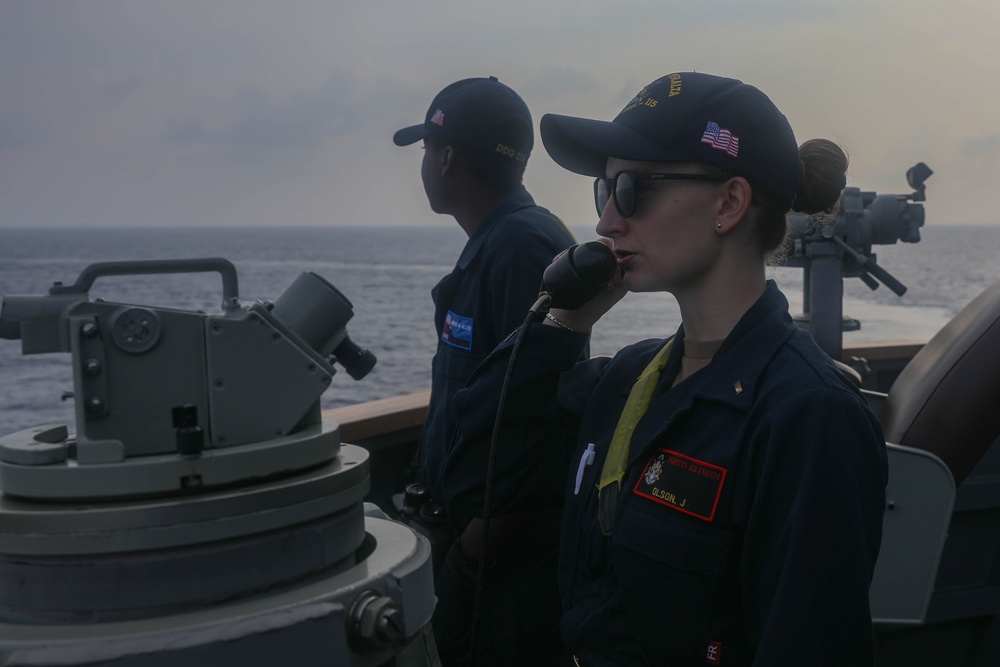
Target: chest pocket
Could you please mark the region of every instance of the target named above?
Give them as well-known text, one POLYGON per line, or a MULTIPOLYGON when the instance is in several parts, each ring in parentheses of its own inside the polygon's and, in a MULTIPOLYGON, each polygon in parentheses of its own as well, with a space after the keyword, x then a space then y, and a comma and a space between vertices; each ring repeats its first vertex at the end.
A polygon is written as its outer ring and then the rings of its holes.
POLYGON ((451 379, 458 380, 464 384, 471 376, 473 372, 487 355, 477 354, 467 350, 458 349, 441 342, 436 353, 435 365, 439 372, 451 379))
POLYGON ((653 665, 679 659, 690 660, 699 658, 703 664, 705 647, 713 638, 715 609, 724 603, 724 578, 730 566, 733 538, 731 530, 702 522, 642 498, 623 498, 616 519, 612 541, 612 554, 624 604, 643 642, 643 650, 653 665))

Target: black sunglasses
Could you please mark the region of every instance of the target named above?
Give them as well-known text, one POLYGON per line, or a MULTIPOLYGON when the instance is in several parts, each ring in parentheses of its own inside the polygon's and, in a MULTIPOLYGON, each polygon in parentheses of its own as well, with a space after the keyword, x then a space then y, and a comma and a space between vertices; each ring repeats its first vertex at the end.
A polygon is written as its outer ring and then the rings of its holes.
POLYGON ((728 180, 728 176, 701 174, 662 173, 652 173, 621 171, 611 178, 596 177, 594 184, 595 205, 599 216, 603 213, 609 199, 613 199, 617 211, 624 218, 628 218, 635 214, 637 205, 636 186, 640 181, 655 180, 663 181, 678 180, 721 182, 728 180))

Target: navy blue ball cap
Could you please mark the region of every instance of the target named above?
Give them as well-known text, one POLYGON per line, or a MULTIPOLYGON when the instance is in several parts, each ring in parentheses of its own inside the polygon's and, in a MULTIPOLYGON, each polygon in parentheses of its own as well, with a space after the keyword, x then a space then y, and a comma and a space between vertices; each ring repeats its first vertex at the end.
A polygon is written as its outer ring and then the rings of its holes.
POLYGON ((746 178, 751 184, 779 195, 789 208, 802 182, 802 166, 797 143, 788 121, 767 96, 756 88, 737 80, 703 73, 688 72, 669 74, 654 81, 640 90, 611 122, 551 114, 544 115, 539 126, 543 144, 554 161, 570 171, 591 176, 604 176, 608 157, 636 161, 705 163, 746 178))
POLYGON ((392 139, 396 145, 405 146, 430 136, 438 136, 496 152, 520 162, 525 162, 533 146, 533 127, 529 108, 517 93, 493 76, 464 79, 451 84, 438 93, 428 109, 423 123, 398 130, 392 139), (515 145, 510 145, 509 131, 510 124, 521 126, 521 131, 512 134, 522 137, 515 145))

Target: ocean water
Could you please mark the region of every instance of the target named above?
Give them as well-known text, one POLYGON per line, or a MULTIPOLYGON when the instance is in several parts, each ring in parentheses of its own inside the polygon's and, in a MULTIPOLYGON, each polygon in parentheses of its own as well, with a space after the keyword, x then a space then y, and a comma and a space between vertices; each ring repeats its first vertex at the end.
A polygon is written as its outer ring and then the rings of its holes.
MULTIPOLYGON (((54 281, 72 284, 85 266, 102 261, 207 257, 226 257, 238 268, 240 300, 275 299, 302 271, 313 271, 326 278, 352 302, 355 314, 346 327, 352 339, 378 356, 378 363, 369 375, 357 382, 341 369, 321 399, 324 409, 428 389, 430 361, 435 347, 430 290, 451 269, 467 237, 455 226, 370 228, 28 229, 0 229, 0 295, 45 294, 54 281)), ((844 333, 844 343, 892 340, 927 340, 979 293, 1000 278, 1000 227, 927 226, 923 227, 921 243, 874 246, 878 263, 909 289, 901 298, 884 287, 872 291, 856 278, 845 282, 844 314, 861 321, 861 331, 844 333)), ((73 427, 72 401, 61 398, 73 388, 69 353, 22 355, 20 341, 0 340, 0 435, 41 424, 64 423, 73 427)), ((221 311, 222 285, 217 273, 150 276, 118 276, 99 279, 89 293, 92 299, 214 313, 221 311)), ((630 294, 594 329, 592 353, 609 355, 624 345, 643 338, 673 333, 680 321, 678 309, 669 294, 630 294)), ((801 311, 802 269, 775 266, 770 273, 789 297, 792 313, 801 311)), ((594 239, 592 228, 573 229, 579 241, 594 239)))

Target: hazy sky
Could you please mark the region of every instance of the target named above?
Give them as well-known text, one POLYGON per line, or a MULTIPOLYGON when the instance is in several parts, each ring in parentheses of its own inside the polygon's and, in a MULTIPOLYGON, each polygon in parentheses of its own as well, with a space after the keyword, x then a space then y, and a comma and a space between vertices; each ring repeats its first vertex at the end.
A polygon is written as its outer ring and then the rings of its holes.
MULTIPOLYGON (((848 184, 883 193, 906 193, 905 170, 922 160, 936 172, 928 182, 927 225, 999 223, 995 205, 1000 176, 1000 3, 995 0, 614 0, 395 1, 367 0, 0 0, 0 226, 287 225, 455 224, 429 211, 419 179, 420 144, 400 149, 390 141, 395 129, 420 122, 435 92, 460 77, 495 75, 523 95, 537 121, 546 111, 610 119, 647 82, 669 72, 695 70, 741 78, 768 93, 789 119, 799 141, 822 135, 841 142, 853 159, 848 184)), ((537 141, 525 182, 537 200, 576 226, 595 223, 590 180, 558 169, 537 141)))

